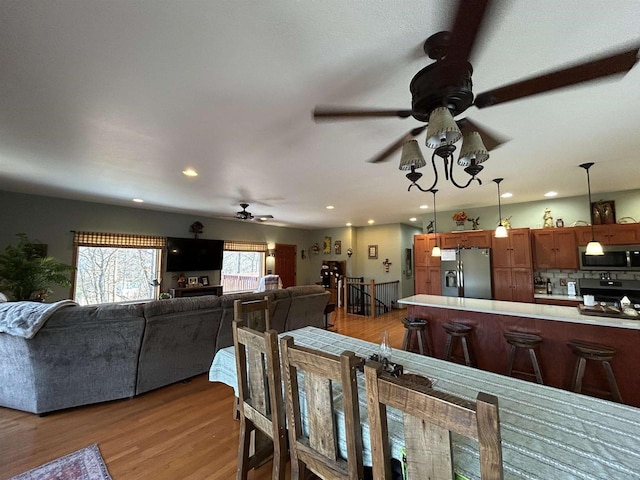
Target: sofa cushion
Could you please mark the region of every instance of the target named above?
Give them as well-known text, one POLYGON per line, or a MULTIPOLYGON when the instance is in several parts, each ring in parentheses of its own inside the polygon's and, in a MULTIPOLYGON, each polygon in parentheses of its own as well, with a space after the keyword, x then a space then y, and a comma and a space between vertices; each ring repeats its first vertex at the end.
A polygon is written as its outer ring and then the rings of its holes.
POLYGON ((202 296, 200 297, 186 297, 155 301, 145 304, 144 309, 146 324, 138 362, 136 395, 169 384, 174 383, 208 371, 215 353, 215 345, 222 314, 221 297, 213 296, 202 296))
POLYGON ((320 328, 324 328, 324 309, 330 297, 330 293, 321 286, 317 285, 287 287, 291 297, 291 303, 285 327, 286 331, 293 330, 307 326, 312 326, 320 328))

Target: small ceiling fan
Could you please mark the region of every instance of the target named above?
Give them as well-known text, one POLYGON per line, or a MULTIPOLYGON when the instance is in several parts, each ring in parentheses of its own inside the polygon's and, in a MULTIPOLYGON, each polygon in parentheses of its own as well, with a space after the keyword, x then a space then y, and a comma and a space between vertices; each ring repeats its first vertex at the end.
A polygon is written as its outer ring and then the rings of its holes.
POLYGON ((436 155, 444 160, 446 178, 459 188, 466 188, 474 179, 480 183, 480 179, 476 177, 484 167, 480 164, 489 158, 488 152, 505 141, 464 117, 455 122, 454 118, 473 106, 480 109, 604 77, 629 71, 638 60, 639 45, 608 53, 598 58, 505 85, 474 96, 472 88, 472 65, 468 62, 490 0, 464 1, 460 0, 451 31, 437 32, 425 41, 423 49, 428 56, 435 61, 418 72, 409 83, 412 96, 411 109, 399 110, 344 108, 316 106, 313 112, 315 121, 389 117, 412 118, 427 124, 412 129, 368 162, 376 163, 385 161, 402 146, 403 152, 400 169, 411 171, 406 175, 413 185, 423 191, 432 191, 437 182, 436 155), (427 146, 435 150, 432 157, 432 165, 435 177, 433 185, 429 188, 423 189, 416 183, 422 174, 414 171, 426 164, 414 138, 427 129, 427 146), (458 184, 453 178, 453 155, 456 143, 462 137, 463 142, 457 163, 471 176, 465 185, 458 184))
POLYGON ((254 221, 265 221, 274 218, 272 215, 254 215, 250 212, 246 210, 250 205, 247 203, 239 203, 243 210, 236 212, 236 213, 234 218, 245 221, 249 220, 254 221))

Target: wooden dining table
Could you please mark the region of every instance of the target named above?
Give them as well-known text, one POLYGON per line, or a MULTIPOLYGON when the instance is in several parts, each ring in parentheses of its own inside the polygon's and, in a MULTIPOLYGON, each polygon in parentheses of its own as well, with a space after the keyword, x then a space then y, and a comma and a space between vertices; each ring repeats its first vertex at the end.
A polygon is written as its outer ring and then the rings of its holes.
MULTIPOLYGON (((500 419, 505 479, 534 479, 545 480, 584 479, 593 480, 640 479, 640 409, 513 378, 402 350, 392 350, 391 361, 402 365, 405 373, 419 374, 432 380, 435 389, 473 401, 480 391, 495 395, 499 398, 500 419)), ((297 344, 335 354, 348 350, 364 358, 378 353, 378 345, 311 326, 281 334, 291 335, 297 344)), ((470 479, 480 478, 477 442, 453 434, 454 471, 470 479)), ((208 375, 211 382, 221 382, 232 387, 237 395, 236 367, 233 346, 217 352, 208 375)), ((404 440, 401 411, 387 409, 392 457, 401 459, 404 440)), ((364 448, 363 459, 365 465, 372 465, 364 377, 360 374, 358 381, 361 423, 364 448)), ((342 416, 341 392, 337 387, 334 392, 335 415, 342 416)), ((338 428, 341 453, 346 454, 344 426, 338 428)))

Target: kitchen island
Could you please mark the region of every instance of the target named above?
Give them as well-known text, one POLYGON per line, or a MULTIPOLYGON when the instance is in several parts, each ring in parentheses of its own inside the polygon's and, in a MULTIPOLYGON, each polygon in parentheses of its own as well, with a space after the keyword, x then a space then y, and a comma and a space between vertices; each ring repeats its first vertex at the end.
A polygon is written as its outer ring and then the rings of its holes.
MULTIPOLYGON (((443 359, 446 336, 441 324, 453 322, 462 323, 473 327, 472 342, 478 368, 495 373, 506 374, 510 347, 503 337, 503 332, 512 331, 536 334, 544 339, 537 353, 545 385, 566 389, 570 388, 576 360, 567 344, 569 340, 575 339, 608 345, 618 350, 612 362, 613 370, 625 404, 640 407, 640 320, 583 315, 574 307, 429 295, 415 295, 398 301, 408 307, 408 317, 428 319, 432 354, 443 359)), ((583 384, 585 389, 608 390, 606 378, 599 362, 588 361, 583 384)), ((532 371, 527 351, 520 351, 516 357, 514 370, 532 371)), ((463 356, 455 348, 454 355, 463 356)))

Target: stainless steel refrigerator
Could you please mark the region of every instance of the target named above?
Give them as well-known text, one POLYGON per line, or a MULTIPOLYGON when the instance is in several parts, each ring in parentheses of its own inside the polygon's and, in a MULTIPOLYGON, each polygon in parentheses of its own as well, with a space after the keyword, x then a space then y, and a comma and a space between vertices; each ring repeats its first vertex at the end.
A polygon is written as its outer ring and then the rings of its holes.
POLYGON ((455 249, 441 249, 441 255, 442 296, 446 296, 488 299, 492 299, 491 282, 490 248, 457 248, 455 249))

